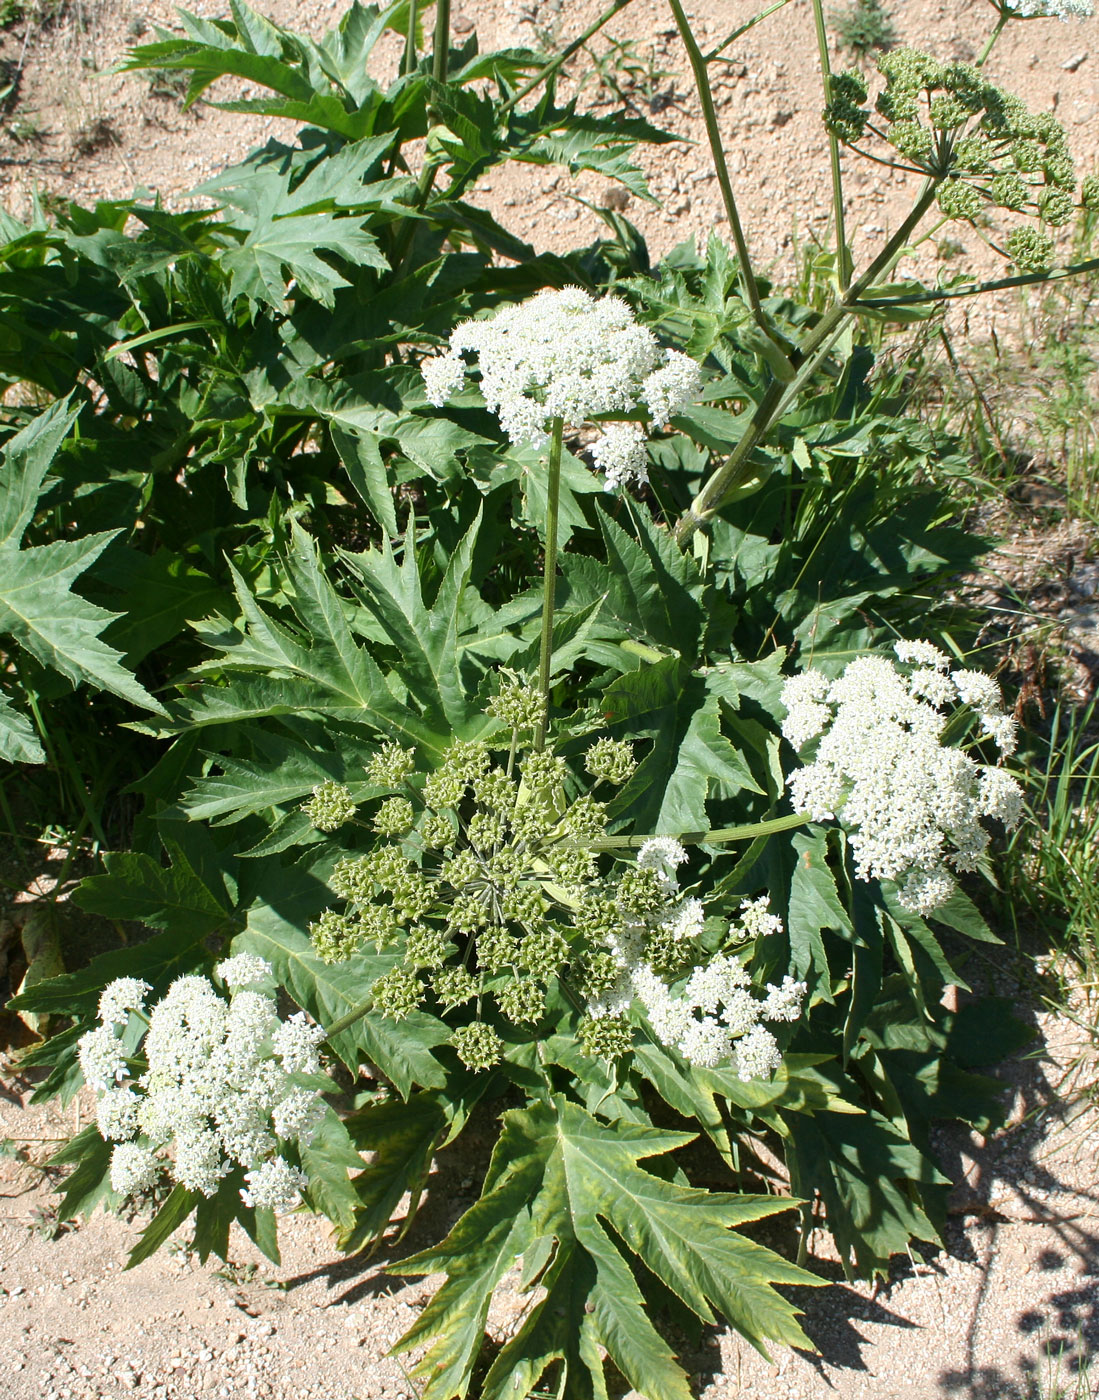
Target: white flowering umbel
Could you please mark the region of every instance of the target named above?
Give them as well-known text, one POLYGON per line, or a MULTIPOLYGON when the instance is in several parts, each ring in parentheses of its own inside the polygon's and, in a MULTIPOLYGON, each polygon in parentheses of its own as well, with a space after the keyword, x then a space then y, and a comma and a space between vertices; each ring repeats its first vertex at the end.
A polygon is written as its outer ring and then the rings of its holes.
MULTIPOLYGON (((604 935, 615 980, 588 1002, 589 1023, 584 1037, 593 1053, 612 1055, 629 1046, 628 1014, 631 1006, 638 1003, 658 1041, 701 1069, 731 1065, 743 1082, 768 1076, 782 1064, 778 1041, 761 1022, 797 1020, 807 986, 787 976, 779 987, 768 983, 762 1000, 752 993, 750 974, 736 955, 720 954, 701 964, 697 961, 704 910, 699 901, 681 899, 674 870, 687 856, 682 846, 671 838, 652 838, 639 849, 637 890, 657 890, 658 896, 642 911, 630 882, 621 881, 616 923, 604 935)), ((764 933, 782 932, 782 920, 769 912, 765 897, 747 904, 728 932, 733 942, 743 942, 764 933)))
MULTIPOLYGON (((603 415, 631 415, 642 409, 655 425, 662 426, 696 396, 702 383, 699 367, 688 355, 661 347, 651 332, 636 322, 628 305, 614 296, 595 299, 576 286, 557 291, 546 290, 516 306, 504 308, 489 318, 464 322, 453 331, 447 353, 424 361, 422 372, 429 400, 439 407, 463 385, 468 369, 465 356, 476 355, 484 400, 512 441, 545 447, 554 418, 576 427, 603 415)), ((605 473, 607 489, 647 478, 645 429, 637 421, 608 422, 591 448, 593 459, 605 473)))
POLYGON ((1028 19, 1051 18, 1055 17, 1068 22, 1071 18, 1085 19, 1095 14, 1093 0, 991 0, 995 8, 1013 18, 1028 19))
POLYGON ((1011 828, 1022 816, 1022 790, 1003 769, 979 764, 960 749, 942 743, 950 709, 960 702, 972 708, 982 729, 1006 755, 1014 750, 1015 722, 1004 712, 998 685, 987 676, 966 670, 950 671, 949 658, 928 642, 897 642, 897 664, 882 656, 861 657, 850 663, 836 681, 812 670, 787 680, 782 697, 788 711, 782 733, 799 750, 816 743, 811 759, 787 780, 794 807, 816 821, 837 818, 848 832, 859 878, 896 881, 902 906, 924 915, 948 902, 956 886, 952 872, 975 870, 991 839, 980 819, 991 816, 1011 828))
POLYGON ((134 979, 118 979, 106 988, 100 1002, 100 1024, 81 1038, 78 1051, 85 1078, 98 1092, 97 1121, 101 1137, 116 1144, 111 1161, 111 1188, 126 1197, 154 1186, 165 1170, 173 1180, 208 1197, 216 1193, 222 1179, 237 1167, 245 1168, 244 1204, 279 1211, 294 1207, 307 1176, 282 1155, 284 1148, 310 1143, 326 1111, 320 1092, 306 1080, 322 1070, 317 1048, 325 1033, 301 1012, 284 1022, 276 1013, 272 969, 262 958, 242 953, 221 963, 215 972, 232 994, 227 1001, 204 976, 179 977, 145 1017, 142 1008, 147 985, 134 979), (117 1032, 128 1023, 131 1009, 148 1022, 141 1049, 129 1057, 117 1032))

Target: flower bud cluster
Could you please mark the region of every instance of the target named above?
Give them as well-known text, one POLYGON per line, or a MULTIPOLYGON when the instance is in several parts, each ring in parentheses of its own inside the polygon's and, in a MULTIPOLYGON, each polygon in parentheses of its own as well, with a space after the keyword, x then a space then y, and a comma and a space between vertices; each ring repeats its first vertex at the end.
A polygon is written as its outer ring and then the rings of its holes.
POLYGON ((208 1197, 216 1193, 222 1179, 237 1167, 245 1168, 241 1197, 247 1206, 283 1211, 295 1205, 307 1177, 283 1155, 285 1148, 309 1144, 327 1111, 319 1091, 302 1080, 321 1071, 318 1046, 325 1033, 300 1012, 283 1021, 276 1012, 271 966, 255 955, 241 954, 222 962, 214 971, 231 993, 227 1001, 205 976, 178 977, 145 1016, 146 983, 128 977, 115 980, 101 994, 99 1025, 80 1038, 79 1059, 86 1080, 97 1092, 97 1120, 101 1137, 115 1144, 111 1160, 111 1188, 124 1197, 152 1188, 166 1171, 171 1179, 208 1197), (131 1023, 131 1013, 148 1022, 140 1052, 128 1052, 120 1035, 131 1023))
MULTIPOLYGON (((674 870, 687 855, 677 842, 657 837, 640 847, 637 869, 658 877, 661 903, 654 901, 642 916, 637 903, 619 904, 604 928, 610 966, 591 960, 589 966, 597 975, 589 980, 588 1019, 581 1028, 581 1039, 588 1052, 610 1059, 629 1050, 633 1040, 627 1013, 638 1004, 659 1042, 679 1053, 688 1063, 705 1069, 730 1064, 743 1082, 767 1076, 782 1063, 776 1037, 761 1022, 797 1020, 807 986, 787 976, 780 986, 768 984, 762 999, 753 994, 748 970, 735 955, 720 954, 700 964, 697 937, 701 930, 701 904, 680 899, 674 870), (690 941, 688 975, 669 985, 652 955, 652 930, 670 927, 676 928, 675 939, 690 941), (683 928, 681 912, 685 903, 698 905, 697 918, 683 928)), ((728 929, 731 942, 753 941, 762 934, 782 931, 782 921, 770 911, 765 897, 743 905, 740 918, 728 929)))
MULTIPOLYGON (((880 55, 878 63, 886 82, 870 111, 867 79, 855 71, 834 75, 824 121, 838 138, 852 145, 871 133, 891 146, 904 167, 924 172, 939 182, 936 196, 941 212, 949 218, 973 222, 992 207, 1034 215, 1044 224, 1054 228, 1071 222, 1075 208, 1075 173, 1063 125, 1049 113, 1030 113, 1022 101, 989 82, 978 68, 958 62, 942 62, 914 49, 902 48, 880 55)), ((1025 271, 1051 267, 1054 241, 1045 230, 1020 225, 1006 237, 1004 252, 1025 271)))
POLYGON ((948 707, 966 704, 1004 755, 1013 751, 1016 737, 1014 720, 1004 712, 998 685, 983 673, 951 669, 948 658, 929 642, 897 642, 897 664, 881 656, 859 657, 835 680, 811 670, 787 680, 782 697, 788 713, 782 727, 785 736, 798 751, 815 744, 811 761, 794 771, 787 781, 795 808, 817 820, 837 818, 848 832, 858 878, 897 881, 901 905, 924 915, 947 902, 956 887, 952 872, 975 870, 991 839, 980 819, 990 816, 1011 827, 1022 817, 1022 792, 1003 768, 980 765, 961 750, 943 743, 948 707))
MULTIPOLYGON (((424 361, 421 368, 430 403, 440 406, 463 385, 468 370, 464 356, 476 354, 484 400, 512 441, 544 448, 553 419, 577 426, 606 415, 632 415, 644 409, 654 425, 663 426, 698 394, 702 380, 697 363, 684 353, 660 347, 651 331, 637 323, 629 306, 618 297, 593 298, 579 287, 543 291, 519 305, 503 308, 487 319, 464 322, 453 331, 447 353, 424 361)), ((610 422, 591 448, 594 461, 605 472, 607 489, 647 479, 646 432, 638 422, 610 422)))

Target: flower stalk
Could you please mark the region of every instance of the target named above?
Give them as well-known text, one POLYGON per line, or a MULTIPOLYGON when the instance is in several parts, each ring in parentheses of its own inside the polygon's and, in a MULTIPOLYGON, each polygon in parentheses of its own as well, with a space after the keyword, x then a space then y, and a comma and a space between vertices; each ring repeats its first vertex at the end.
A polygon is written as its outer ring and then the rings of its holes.
POLYGON ((450 35, 450 22, 451 0, 436 0, 436 21, 434 33, 432 75, 436 82, 443 83, 447 82, 450 35))
MULTIPOLYGON (((851 254, 846 235, 839 143, 834 131, 829 129, 828 134, 832 190, 833 217, 837 242, 837 274, 841 291, 846 291, 850 283, 853 271, 851 254)), ((813 0, 815 27, 822 81, 826 105, 833 100, 831 66, 822 0, 813 0)))
POLYGON ((543 703, 542 717, 535 733, 535 750, 542 751, 545 743, 546 716, 548 708, 552 659, 552 639, 555 597, 561 464, 564 422, 558 415, 552 421, 548 463, 546 529, 543 577, 543 604, 539 670, 539 690, 543 703))
POLYGON ((932 204, 940 180, 929 178, 909 214, 879 254, 834 306, 825 312, 794 356, 797 372, 788 385, 774 379, 761 399, 741 440, 722 466, 706 481, 698 495, 676 524, 675 537, 681 548, 688 544, 698 529, 705 526, 733 494, 750 476, 753 469, 751 455, 789 408, 828 354, 848 317, 857 314, 859 298, 880 275, 889 271, 899 259, 911 235, 932 204))
POLYGON ((713 161, 737 253, 740 278, 746 300, 758 325, 769 335, 766 316, 763 311, 750 259, 748 247, 736 204, 717 120, 706 62, 698 46, 679 0, 668 0, 690 62, 700 101, 713 161))

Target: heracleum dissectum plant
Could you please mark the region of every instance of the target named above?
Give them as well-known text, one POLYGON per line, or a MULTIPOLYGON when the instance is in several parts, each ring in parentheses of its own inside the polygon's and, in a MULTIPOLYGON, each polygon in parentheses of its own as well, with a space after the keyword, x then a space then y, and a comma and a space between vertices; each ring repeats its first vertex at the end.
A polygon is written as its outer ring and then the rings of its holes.
MULTIPOLYGON (((612 1060, 630 1050, 641 1012, 659 1041, 698 1065, 733 1064, 744 1080, 769 1074, 780 1062, 776 1039, 759 1021, 796 1020, 805 986, 790 979, 753 997, 748 972, 730 951, 711 959, 700 942, 706 916, 703 903, 681 891, 676 871, 688 854, 675 838, 651 838, 642 843, 634 861, 603 874, 599 867, 606 826, 606 804, 591 791, 578 794, 566 760, 531 743, 543 720, 539 698, 526 686, 506 681, 487 709, 511 731, 506 765, 497 764, 485 742, 456 744, 434 772, 415 774, 413 754, 388 743, 368 767, 371 783, 400 790, 361 819, 387 840, 367 854, 340 859, 329 882, 344 906, 326 911, 310 928, 314 947, 324 961, 345 961, 357 948, 403 951, 403 960, 372 985, 373 1012, 398 1021, 429 1002, 445 1013, 461 1007, 470 1019, 453 1031, 452 1043, 470 1068, 488 1068, 505 1049, 499 1027, 534 1036, 550 1014, 550 1001, 586 1011, 578 1032, 586 1053, 612 1060)), ((608 787, 627 781, 635 765, 628 743, 600 738, 586 752, 585 771, 608 787)), ((764 897, 728 929, 726 947, 750 944, 768 918, 764 897)))

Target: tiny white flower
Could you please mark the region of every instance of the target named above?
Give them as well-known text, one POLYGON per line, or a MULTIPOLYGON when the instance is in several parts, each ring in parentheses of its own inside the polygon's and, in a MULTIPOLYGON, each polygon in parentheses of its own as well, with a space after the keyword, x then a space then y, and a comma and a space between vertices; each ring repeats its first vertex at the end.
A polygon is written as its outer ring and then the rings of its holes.
POLYGON ((767 995, 761 1007, 760 1015, 763 1020, 792 1022, 798 1018, 807 989, 807 984, 786 975, 780 987, 769 983, 766 989, 767 995))
POLYGON ((88 1085, 99 1090, 111 1089, 126 1073, 126 1065, 122 1043, 117 1039, 112 1025, 101 1025, 84 1034, 78 1041, 78 1060, 85 1080, 88 1085))
POLYGON ((138 1130, 138 1111, 141 1101, 141 1097, 128 1087, 109 1089, 98 1098, 96 1107, 98 1131, 105 1141, 124 1141, 135 1136, 138 1130))
MULTIPOLYGON (((682 353, 661 348, 652 332, 637 323, 627 303, 613 296, 594 298, 577 286, 544 291, 519 304, 502 308, 492 316, 462 323, 453 331, 445 354, 424 360, 421 369, 429 401, 440 406, 461 386, 466 374, 465 356, 476 356, 483 399, 512 441, 543 449, 554 417, 576 426, 601 418, 632 414, 645 405, 654 423, 661 426, 699 393, 702 378, 697 363, 682 353)), ((608 487, 646 478, 645 433, 635 422, 602 422, 602 436, 592 449, 594 459, 606 470, 608 487)))
POLYGON ((756 1025, 735 1043, 734 1055, 738 1078, 743 1082, 767 1077, 781 1065, 781 1056, 774 1036, 762 1026, 756 1025))
POLYGON ((297 1012, 279 1026, 272 1037, 272 1046, 287 1072, 314 1074, 320 1072, 321 1064, 317 1048, 325 1038, 324 1028, 311 1022, 305 1012, 297 1012))

